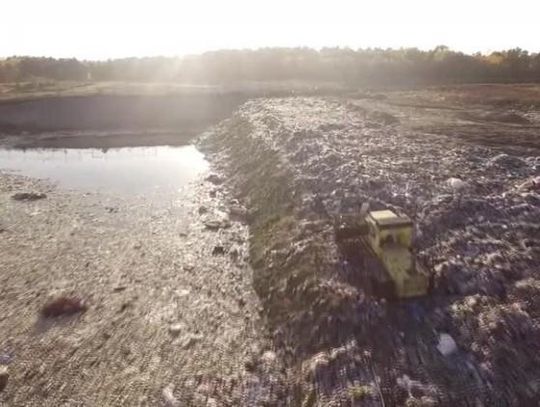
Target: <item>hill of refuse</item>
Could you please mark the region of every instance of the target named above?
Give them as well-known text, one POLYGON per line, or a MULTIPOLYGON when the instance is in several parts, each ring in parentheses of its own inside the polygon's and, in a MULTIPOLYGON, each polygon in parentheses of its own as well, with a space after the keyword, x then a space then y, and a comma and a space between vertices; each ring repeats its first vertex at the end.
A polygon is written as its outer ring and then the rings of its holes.
MULTIPOLYGON (((356 405, 403 405, 491 405, 502 400, 508 405, 527 405, 540 396, 540 324, 540 158, 538 149, 494 146, 467 141, 435 126, 409 126, 394 109, 383 110, 351 99, 300 97, 276 99, 258 99, 246 103, 230 118, 203 136, 201 143, 248 211, 250 230, 250 256, 254 271, 254 286, 261 300, 278 356, 287 364, 296 400, 311 405, 356 405), (388 208, 411 217, 416 225, 415 251, 432 275, 433 290, 426 298, 392 303, 371 295, 358 253, 347 253, 335 243, 332 218, 339 213, 354 213, 362 202, 369 202, 372 209, 388 208)), ((466 129, 486 131, 476 123, 466 129)))

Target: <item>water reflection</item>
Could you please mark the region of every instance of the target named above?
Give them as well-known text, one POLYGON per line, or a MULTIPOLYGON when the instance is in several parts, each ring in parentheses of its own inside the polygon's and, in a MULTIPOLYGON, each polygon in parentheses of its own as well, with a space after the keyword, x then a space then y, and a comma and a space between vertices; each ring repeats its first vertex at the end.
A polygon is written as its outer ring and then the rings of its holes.
POLYGON ((163 188, 172 189, 181 187, 195 179, 197 175, 206 170, 208 165, 203 156, 194 146, 172 147, 166 145, 156 147, 141 147, 102 149, 28 149, 24 150, 0 149, 0 169, 20 172, 24 175, 41 178, 47 178, 69 188, 88 190, 106 190, 115 192, 140 194, 163 188))

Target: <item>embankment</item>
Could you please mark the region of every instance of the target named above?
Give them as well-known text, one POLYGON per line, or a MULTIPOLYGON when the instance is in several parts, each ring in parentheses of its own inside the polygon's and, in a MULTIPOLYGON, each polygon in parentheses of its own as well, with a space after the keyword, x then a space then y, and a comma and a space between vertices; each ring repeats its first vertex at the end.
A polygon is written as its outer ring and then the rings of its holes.
MULTIPOLYGON (((280 132, 280 123, 265 115, 258 116, 243 114, 252 111, 251 101, 241 110, 202 137, 201 148, 210 155, 217 168, 230 176, 230 186, 247 207, 250 230, 250 258, 254 270, 253 279, 254 287, 262 302, 264 315, 278 354, 290 369, 289 381, 290 395, 297 405, 311 405, 324 391, 314 380, 315 375, 324 381, 352 355, 357 353, 356 345, 350 343, 351 338, 369 328, 369 324, 357 310, 362 303, 359 290, 347 282, 344 275, 336 275, 339 253, 333 238, 333 227, 329 218, 311 211, 306 204, 308 188, 297 181, 293 168, 268 135, 280 132), (318 363, 318 355, 328 359, 323 370, 318 363)), ((358 378, 359 386, 365 385, 366 392, 371 393, 370 376, 358 378)), ((366 397, 367 405, 378 405, 376 398, 366 397)), ((359 356, 358 361, 351 361, 351 367, 366 361, 359 356)))
POLYGON ((172 129, 195 128, 205 124, 217 122, 229 116, 232 112, 246 97, 239 94, 187 94, 183 95, 159 95, 155 96, 141 95, 102 95, 48 98, 26 101, 0 103, 0 129, 11 129, 32 131, 80 130, 153 129, 172 129))

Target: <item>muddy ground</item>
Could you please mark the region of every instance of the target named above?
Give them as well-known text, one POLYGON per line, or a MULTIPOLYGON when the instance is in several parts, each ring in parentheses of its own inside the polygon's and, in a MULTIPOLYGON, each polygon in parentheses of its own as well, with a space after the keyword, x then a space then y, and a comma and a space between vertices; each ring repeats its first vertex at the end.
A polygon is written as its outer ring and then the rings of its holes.
MULTIPOLYGON (((529 406, 540 398, 539 320, 540 208, 540 87, 488 85, 420 90, 352 92, 346 97, 257 98, 240 106, 232 116, 201 135, 198 141, 217 174, 177 195, 138 199, 62 190, 43 182, 6 174, 0 175, 1 230, 0 365, 9 368, 9 381, 0 398, 5 405, 191 405, 414 406, 529 406), (428 297, 398 303, 373 296, 369 273, 354 243, 346 247, 335 243, 332 217, 342 212, 354 213, 365 200, 374 208, 390 208, 415 220, 417 256, 432 273, 433 289, 428 297), (85 299, 87 311, 51 321, 39 313, 48 300, 60 294, 85 299), (445 356, 438 350, 441 334, 451 335, 457 347, 445 356), (44 192, 47 198, 30 201, 13 200, 16 192, 44 192)), ((3 144, 32 146, 39 139, 61 140, 57 133, 37 137, 18 132, 3 136, 3 144)))

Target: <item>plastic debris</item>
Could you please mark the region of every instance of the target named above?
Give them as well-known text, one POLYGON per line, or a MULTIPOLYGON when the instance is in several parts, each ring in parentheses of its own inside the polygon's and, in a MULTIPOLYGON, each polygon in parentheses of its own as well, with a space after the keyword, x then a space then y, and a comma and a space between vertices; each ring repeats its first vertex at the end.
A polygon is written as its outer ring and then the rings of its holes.
POLYGON ((452 354, 457 351, 457 347, 456 343, 452 337, 448 334, 444 333, 441 333, 439 337, 439 342, 437 346, 437 348, 442 355, 447 356, 451 355, 452 354))

